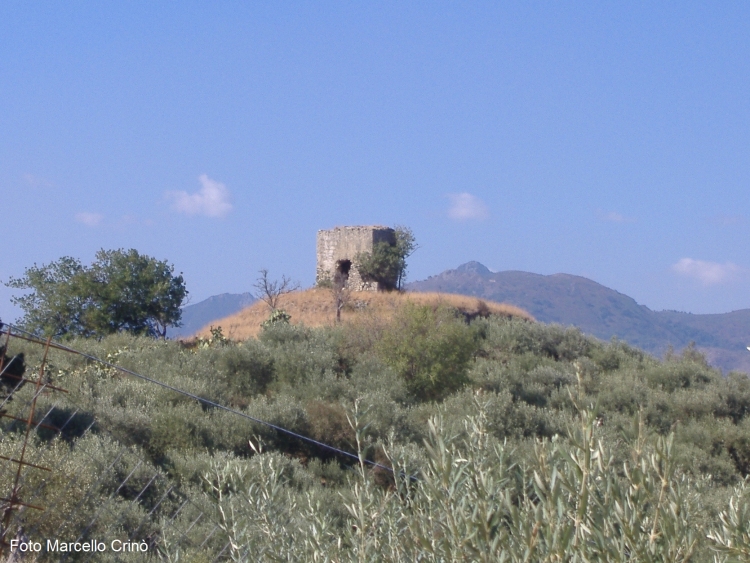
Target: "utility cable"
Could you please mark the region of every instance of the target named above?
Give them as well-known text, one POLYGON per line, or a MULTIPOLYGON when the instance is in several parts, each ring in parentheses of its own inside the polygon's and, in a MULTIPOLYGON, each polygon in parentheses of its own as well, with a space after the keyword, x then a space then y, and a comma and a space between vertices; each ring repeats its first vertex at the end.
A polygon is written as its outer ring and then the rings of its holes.
MULTIPOLYGON (((394 473, 392 468, 349 452, 311 438, 229 407, 166 383, 117 365, 87 353, 68 347, 58 342, 51 345, 50 347, 76 355, 169 390, 195 400, 204 405, 228 412, 300 440, 317 446, 365 464, 394 473)), ((11 333, 12 337, 18 338, 42 345, 45 345, 44 341, 39 340, 35 335, 16 326, 9 324, 10 329, 28 335, 24 337, 11 333)))

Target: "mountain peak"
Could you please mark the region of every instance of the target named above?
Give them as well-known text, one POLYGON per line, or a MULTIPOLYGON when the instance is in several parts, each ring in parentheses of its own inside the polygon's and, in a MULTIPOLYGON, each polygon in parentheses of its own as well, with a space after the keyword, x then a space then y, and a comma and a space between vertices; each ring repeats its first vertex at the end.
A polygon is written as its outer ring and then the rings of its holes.
POLYGON ((694 341, 712 364, 727 371, 738 370, 750 373, 750 363, 744 338, 750 317, 750 309, 718 315, 693 315, 675 312, 654 312, 627 296, 584 277, 561 273, 545 275, 516 271, 492 272, 479 262, 471 261, 423 281, 409 283, 407 288, 411 291, 454 293, 515 305, 531 313, 537 320, 576 326, 585 332, 606 340, 614 336, 654 354, 661 354, 671 345, 679 349, 694 341))
POLYGON ((486 276, 491 275, 492 272, 484 265, 477 261, 471 261, 457 267, 456 270, 458 272, 467 273, 471 273, 476 274, 482 276, 486 276))

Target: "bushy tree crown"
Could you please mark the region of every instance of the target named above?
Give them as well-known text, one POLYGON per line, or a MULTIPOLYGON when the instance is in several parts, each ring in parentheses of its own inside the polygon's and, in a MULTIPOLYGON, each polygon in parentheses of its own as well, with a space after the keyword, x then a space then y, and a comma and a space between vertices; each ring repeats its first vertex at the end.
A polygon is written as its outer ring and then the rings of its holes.
POLYGON ((385 290, 402 289, 406 277, 407 267, 406 260, 417 248, 416 240, 412 231, 408 227, 398 226, 395 229, 395 241, 393 245, 386 242, 379 242, 374 245, 372 252, 359 252, 355 258, 360 274, 364 280, 377 282, 385 290))
POLYGON ((75 336, 98 337, 122 331, 137 334, 166 337, 167 326, 180 326, 181 312, 180 306, 188 293, 182 275, 174 276, 174 267, 168 263, 139 253, 135 250, 102 250, 97 252, 95 260, 88 268, 75 258, 63 257, 49 264, 27 268, 21 278, 11 278, 7 285, 13 288, 32 291, 26 295, 11 300, 25 312, 21 322, 25 328, 35 333, 57 336, 75 336))

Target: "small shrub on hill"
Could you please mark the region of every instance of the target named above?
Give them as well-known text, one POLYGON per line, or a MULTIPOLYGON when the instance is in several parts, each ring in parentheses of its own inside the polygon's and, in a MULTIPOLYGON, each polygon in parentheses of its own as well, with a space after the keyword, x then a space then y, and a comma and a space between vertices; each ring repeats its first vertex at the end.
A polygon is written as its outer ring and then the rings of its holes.
POLYGON ((220 357, 218 375, 231 397, 231 404, 238 406, 243 406, 247 404, 247 400, 254 395, 264 392, 274 377, 274 360, 268 349, 255 340, 251 340, 227 350, 220 357))
POLYGON ((478 348, 478 339, 475 331, 448 308, 423 306, 407 304, 394 318, 389 328, 383 334, 377 348, 382 361, 393 368, 404 380, 410 392, 421 400, 432 400, 444 397, 460 388, 468 381, 467 372, 469 364, 478 348))

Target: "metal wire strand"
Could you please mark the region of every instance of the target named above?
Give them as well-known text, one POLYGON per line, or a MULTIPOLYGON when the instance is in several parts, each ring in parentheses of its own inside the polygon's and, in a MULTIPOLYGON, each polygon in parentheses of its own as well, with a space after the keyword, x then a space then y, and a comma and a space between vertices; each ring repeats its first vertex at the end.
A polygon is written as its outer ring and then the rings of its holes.
MULTIPOLYGON (((344 450, 255 417, 227 406, 166 383, 117 365, 87 353, 66 346, 58 342, 51 347, 80 356, 89 360, 111 368, 195 400, 204 405, 228 412, 300 440, 368 465, 394 473, 392 468, 374 461, 362 458, 357 454, 344 450)), ((10 325, 14 331, 22 332, 30 337, 24 339, 40 344, 45 343, 38 339, 33 334, 18 327, 10 325)), ((12 334, 11 337, 19 337, 12 334)))

